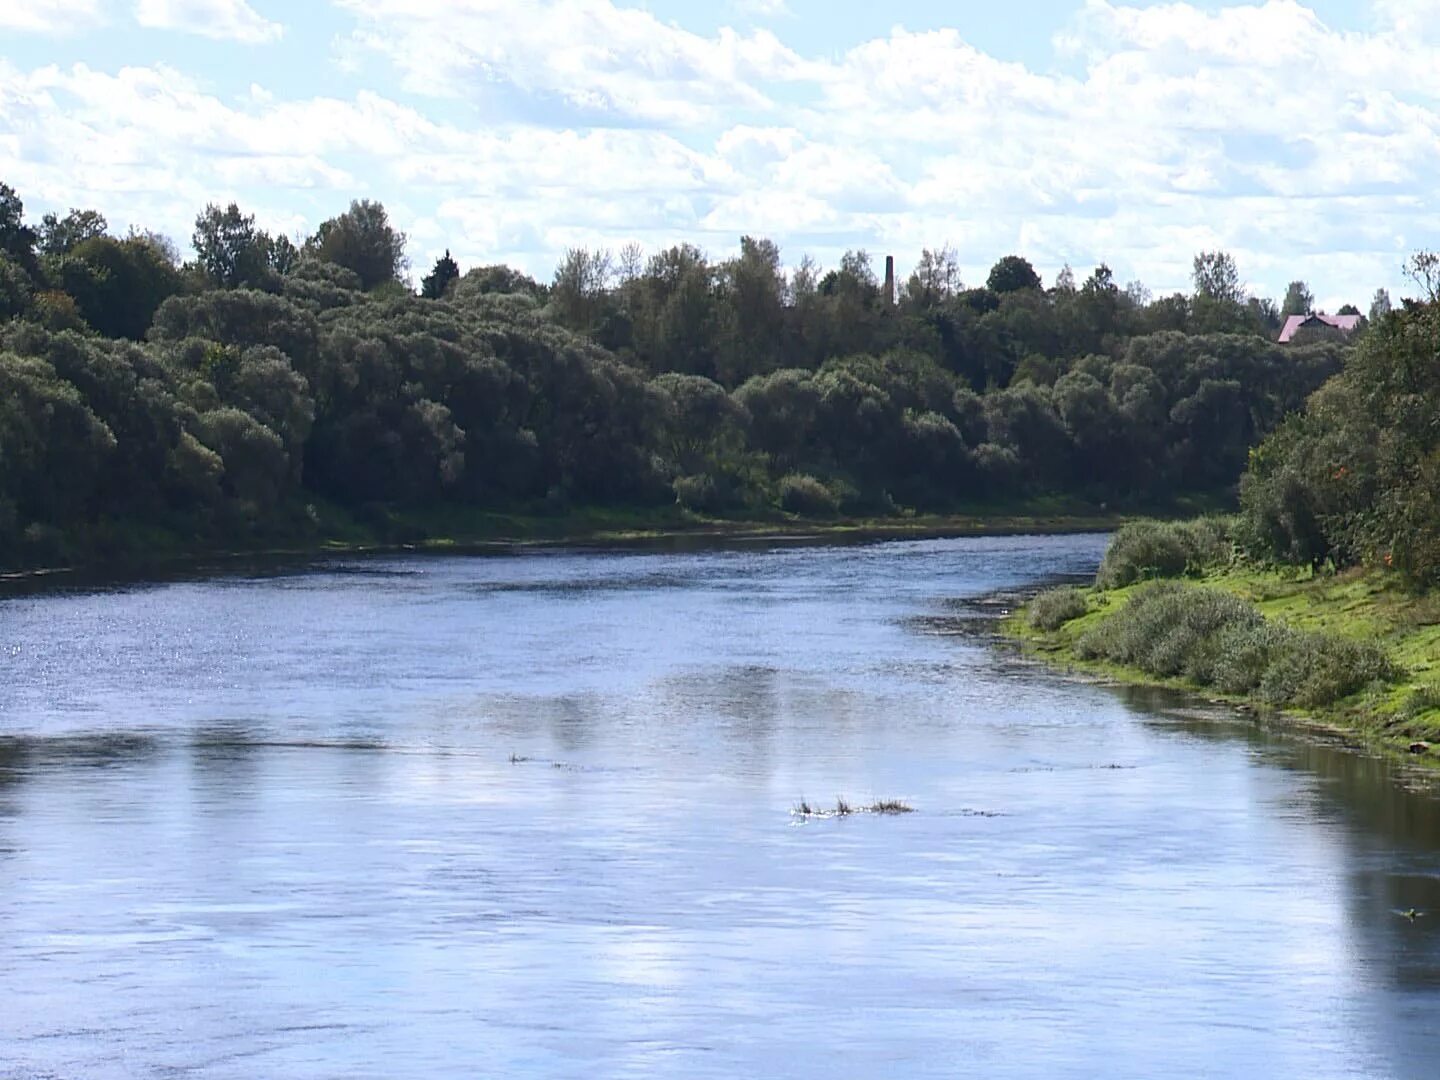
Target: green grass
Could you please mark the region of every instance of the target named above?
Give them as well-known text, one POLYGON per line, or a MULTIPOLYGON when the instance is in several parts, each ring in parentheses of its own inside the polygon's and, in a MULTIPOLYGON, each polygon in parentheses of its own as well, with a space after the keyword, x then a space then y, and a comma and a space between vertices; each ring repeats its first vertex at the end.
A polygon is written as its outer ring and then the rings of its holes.
MULTIPOLYGON (((1079 643, 1097 634, 1146 585, 1139 584, 1111 590, 1090 590, 1087 612, 1048 631, 1032 625, 1026 608, 1012 614, 1004 623, 1004 634, 1019 641, 1027 653, 1050 662, 1118 681, 1168 686, 1252 704, 1272 715, 1317 723, 1375 746, 1405 752, 1417 741, 1440 743, 1440 595, 1411 592, 1393 573, 1355 571, 1334 575, 1240 564, 1211 572, 1192 580, 1245 602, 1278 629, 1336 636, 1359 647, 1373 646, 1382 651, 1397 674, 1388 682, 1377 682, 1334 701, 1301 708, 1271 709, 1258 686, 1241 694, 1203 685, 1181 669, 1170 674, 1147 673, 1138 665, 1094 655, 1087 658, 1079 643)), ((1304 680, 1305 671, 1290 671, 1288 676, 1304 680)), ((1283 673, 1272 678, 1272 687, 1278 686, 1283 673)))

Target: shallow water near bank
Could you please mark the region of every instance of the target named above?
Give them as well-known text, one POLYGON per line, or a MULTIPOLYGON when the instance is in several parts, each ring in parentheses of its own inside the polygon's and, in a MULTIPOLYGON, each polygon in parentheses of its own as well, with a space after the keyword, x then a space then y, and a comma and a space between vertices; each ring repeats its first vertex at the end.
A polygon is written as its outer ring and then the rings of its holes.
POLYGON ((984 636, 985 596, 1095 569, 1105 538, 1063 535, 687 552, 546 551, 489 558, 379 557, 151 585, 30 592, 0 601, 0 1076, 33 1078, 512 1076, 582 1077, 1117 1076, 1422 1077, 1440 1066, 1440 803, 1422 779, 1332 744, 1271 731, 1170 696, 1076 684, 1015 660, 984 636), (799 800, 829 804, 903 798, 914 814, 801 819, 790 812, 799 800))

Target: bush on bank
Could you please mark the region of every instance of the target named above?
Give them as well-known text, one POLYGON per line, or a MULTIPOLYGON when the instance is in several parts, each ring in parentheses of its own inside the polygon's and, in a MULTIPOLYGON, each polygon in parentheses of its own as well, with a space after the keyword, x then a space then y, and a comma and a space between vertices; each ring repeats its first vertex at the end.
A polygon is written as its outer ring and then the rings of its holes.
POLYGON ((1085 615, 1089 609, 1085 590, 1074 587, 1061 587, 1045 591, 1037 595, 1031 602, 1028 609, 1028 621, 1032 628, 1047 632, 1053 632, 1066 623, 1085 615))
POLYGON ((1230 519, 1211 516, 1187 522, 1157 522, 1145 521, 1128 524, 1118 530, 1107 550, 1095 582, 1102 589, 1120 588, 1150 578, 1174 578, 1229 564, 1233 551, 1230 519))
POLYGON ((1122 608, 1079 637, 1075 650, 1082 659, 1102 660, 1131 667, 1162 678, 1182 676, 1199 684, 1233 694, 1253 694, 1269 704, 1312 708, 1335 703, 1376 682, 1392 679, 1397 673, 1384 652, 1376 646, 1335 635, 1295 630, 1266 620, 1255 606, 1220 590, 1163 581, 1139 589, 1122 608))

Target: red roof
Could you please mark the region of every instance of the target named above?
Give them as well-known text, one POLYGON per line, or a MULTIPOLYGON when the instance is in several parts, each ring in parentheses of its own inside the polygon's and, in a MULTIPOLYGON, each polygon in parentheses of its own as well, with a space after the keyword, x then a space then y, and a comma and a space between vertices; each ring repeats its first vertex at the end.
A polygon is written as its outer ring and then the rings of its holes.
POLYGON ((1330 327, 1346 333, 1352 332, 1359 326, 1361 315, 1342 315, 1334 316, 1322 314, 1311 314, 1309 315, 1293 315, 1288 318, 1278 339, 1279 343, 1289 343, 1299 330, 1306 328, 1330 327))

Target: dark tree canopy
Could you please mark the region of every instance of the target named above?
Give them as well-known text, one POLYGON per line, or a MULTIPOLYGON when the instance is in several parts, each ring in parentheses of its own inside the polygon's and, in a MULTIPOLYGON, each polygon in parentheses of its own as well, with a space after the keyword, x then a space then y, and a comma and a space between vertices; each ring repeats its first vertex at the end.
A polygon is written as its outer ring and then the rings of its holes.
POLYGON ((385 209, 381 203, 369 200, 352 201, 348 211, 323 223, 307 244, 307 250, 318 258, 350 270, 358 276, 364 289, 369 290, 385 284, 399 282, 407 265, 405 254, 406 236, 392 227, 385 209))
POLYGON ((1008 293, 1028 289, 1040 289, 1042 284, 1039 276, 1029 261, 1017 255, 1007 255, 998 261, 992 268, 987 279, 987 288, 996 293, 1008 293))
POLYGON ((1200 252, 1194 257, 1192 273, 1195 295, 1200 298, 1237 304, 1243 303, 1245 296, 1237 265, 1233 257, 1224 251, 1200 252))
POLYGON ((165 255, 147 240, 136 238, 121 240, 102 235, 90 238, 76 245, 58 265, 57 275, 66 292, 74 297, 80 313, 88 325, 104 336, 139 340, 144 338, 160 305, 181 288, 180 275, 165 255))
POLYGON ((1314 298, 1311 291, 1304 281, 1297 280, 1290 283, 1280 309, 1279 314, 1283 317, 1310 314, 1314 308, 1314 298))
POLYGON ((24 204, 17 192, 4 182, 0 182, 0 252, 7 256, 27 274, 33 275, 38 272, 35 250, 38 242, 38 234, 24 223, 24 204))
POLYGON ((52 211, 43 215, 39 235, 39 250, 44 256, 64 256, 84 242, 106 236, 108 232, 108 224, 104 215, 96 211, 71 209, 63 218, 52 211))
POLYGON ((295 247, 283 237, 278 241, 256 226, 255 215, 245 215, 235 203, 223 209, 211 203, 197 218, 192 239, 199 264, 211 283, 223 289, 262 284, 268 275, 288 268, 295 247))
POLYGON ((442 257, 436 260, 431 272, 422 279, 421 296, 428 299, 440 299, 446 295, 452 283, 459 279, 461 275, 459 267, 447 249, 442 257))

